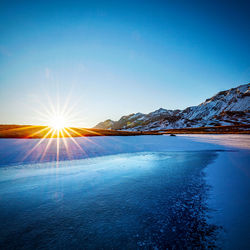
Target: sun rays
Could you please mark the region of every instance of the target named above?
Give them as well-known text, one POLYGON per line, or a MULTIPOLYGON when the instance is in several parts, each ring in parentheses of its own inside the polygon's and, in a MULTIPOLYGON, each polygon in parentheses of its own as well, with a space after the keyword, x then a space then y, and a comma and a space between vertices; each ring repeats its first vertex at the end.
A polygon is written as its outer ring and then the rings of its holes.
POLYGON ((81 145, 77 141, 75 137, 83 137, 83 135, 70 126, 78 122, 79 122, 79 118, 74 110, 75 105, 69 105, 69 98, 65 99, 64 104, 60 106, 59 97, 55 106, 49 97, 48 100, 48 107, 43 103, 41 104, 42 110, 35 110, 36 114, 38 114, 39 118, 42 122, 47 124, 47 126, 41 126, 41 128, 37 129, 26 137, 30 138, 34 138, 39 137, 39 141, 27 152, 23 159, 24 160, 28 157, 34 157, 36 161, 40 159, 42 162, 46 157, 50 150, 57 150, 54 152, 55 158, 54 160, 59 161, 60 159, 60 150, 63 148, 66 152, 68 159, 72 159, 71 154, 72 146, 72 142, 78 149, 82 154, 86 155, 86 153, 81 145), (69 142, 71 142, 69 146, 69 142), (50 148, 53 147, 53 149, 50 148))
MULTIPOLYGON (((102 145, 97 144, 91 137, 94 136, 121 135, 123 132, 119 132, 97 129, 92 129, 80 128, 87 120, 80 111, 79 106, 76 102, 71 103, 69 98, 61 98, 61 103, 58 98, 60 97, 51 99, 47 95, 43 95, 43 101, 37 97, 36 101, 38 105, 31 106, 33 119, 44 125, 11 125, 4 130, 4 134, 10 138, 34 139, 29 141, 30 145, 29 149, 21 157, 23 162, 33 162, 54 161, 58 162, 61 160, 70 160, 82 158, 87 158, 89 153, 86 149, 91 144, 92 144, 95 155, 98 156, 98 147, 101 151, 105 151, 102 145)), ((125 131, 123 134, 127 135, 125 131)))

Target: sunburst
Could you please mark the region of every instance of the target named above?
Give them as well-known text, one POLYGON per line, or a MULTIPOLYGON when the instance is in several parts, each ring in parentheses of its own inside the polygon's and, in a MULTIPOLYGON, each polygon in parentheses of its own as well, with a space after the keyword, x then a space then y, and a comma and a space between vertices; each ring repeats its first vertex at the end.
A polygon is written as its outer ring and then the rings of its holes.
POLYGON ((59 161, 60 157, 60 147, 62 143, 64 145, 68 155, 68 158, 71 158, 68 142, 69 141, 65 139, 68 138, 76 145, 78 149, 80 149, 83 154, 87 154, 81 146, 73 136, 77 136, 82 137, 82 135, 76 131, 71 127, 73 123, 79 122, 79 118, 77 117, 77 113, 74 113, 73 110, 74 105, 70 106, 68 100, 64 101, 66 102, 61 107, 59 102, 54 106, 49 98, 48 104, 49 103, 48 107, 43 104, 43 112, 36 110, 40 118, 43 122, 47 124, 47 126, 29 136, 31 137, 37 134, 43 134, 43 136, 36 144, 32 149, 28 151, 24 158, 24 159, 31 155, 34 150, 43 142, 47 143, 44 149, 41 153, 40 160, 43 160, 51 145, 53 140, 56 140, 56 161, 59 161))

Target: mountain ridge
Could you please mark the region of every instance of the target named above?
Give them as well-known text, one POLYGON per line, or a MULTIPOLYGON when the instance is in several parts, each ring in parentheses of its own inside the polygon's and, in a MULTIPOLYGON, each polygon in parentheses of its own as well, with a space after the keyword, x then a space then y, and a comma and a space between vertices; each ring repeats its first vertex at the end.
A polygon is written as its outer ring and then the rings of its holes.
POLYGON ((148 131, 152 130, 199 127, 231 125, 250 124, 250 83, 249 83, 233 88, 218 92, 218 93, 196 106, 191 106, 181 110, 180 109, 172 110, 161 108, 147 114, 140 113, 140 112, 122 116, 117 122, 110 119, 99 123, 93 128, 104 129, 124 130, 133 131, 140 131, 144 130, 148 131))

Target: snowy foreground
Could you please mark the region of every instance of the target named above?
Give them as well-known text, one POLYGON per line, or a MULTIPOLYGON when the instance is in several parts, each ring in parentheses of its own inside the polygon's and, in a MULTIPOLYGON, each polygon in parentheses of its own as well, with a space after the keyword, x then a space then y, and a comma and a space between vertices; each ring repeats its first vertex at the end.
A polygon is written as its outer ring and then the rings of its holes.
POLYGON ((249 197, 250 189, 250 135, 183 135, 174 137, 166 136, 99 137, 85 138, 76 138, 74 143, 69 137, 65 141, 53 139, 48 147, 49 140, 45 140, 38 145, 39 140, 11 139, 0 139, 0 249, 80 249, 135 249, 195 248, 220 247, 226 249, 249 249, 250 245, 250 201, 249 197))

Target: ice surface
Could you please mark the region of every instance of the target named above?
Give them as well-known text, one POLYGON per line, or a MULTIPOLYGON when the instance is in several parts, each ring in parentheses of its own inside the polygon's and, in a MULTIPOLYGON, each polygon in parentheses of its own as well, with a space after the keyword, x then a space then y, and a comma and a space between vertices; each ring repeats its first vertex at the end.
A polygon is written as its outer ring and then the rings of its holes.
MULTIPOLYGON (((75 138, 76 143, 69 138, 65 138, 68 148, 68 152, 63 140, 59 138, 59 160, 71 160, 80 159, 113 154, 151 151, 156 152, 182 151, 213 150, 221 150, 240 147, 249 148, 250 142, 250 135, 228 135, 194 136, 175 136, 177 137, 161 136, 156 135, 154 136, 111 137, 89 137, 75 138)), ((42 142, 38 139, 0 139, 0 166, 3 166, 11 164, 33 163, 48 161, 52 161, 57 159, 57 139, 51 139, 51 143, 45 154, 46 148, 49 143, 50 139, 46 139, 42 142)))
POLYGON ((64 143, 60 140, 59 162, 56 162, 56 138, 51 145, 42 159, 48 140, 45 140, 32 150, 39 140, 9 139, 0 139, 0 249, 37 249, 52 248, 59 249, 80 248, 91 249, 96 248, 115 249, 156 248, 180 248, 195 247, 202 248, 218 246, 229 249, 246 249, 250 246, 248 230, 250 226, 249 210, 250 176, 249 162, 250 162, 249 135, 177 135, 176 137, 160 136, 108 137, 75 138, 78 146, 68 138, 68 147, 71 151, 68 156, 64 143))
POLYGON ((0 210, 1 234, 0 249, 15 248, 23 248, 27 249, 42 248, 50 249, 52 247, 58 249, 80 248, 89 249, 135 249, 142 246, 150 248, 183 247, 194 245, 199 245, 200 247, 213 246, 216 237, 210 237, 210 232, 218 230, 215 225, 206 223, 206 199, 207 187, 202 175, 203 168, 215 159, 217 153, 209 151, 202 152, 157 152, 124 154, 100 157, 76 161, 65 161, 58 164, 46 163, 21 165, 17 167, 1 167, 0 172, 0 195, 1 199, 0 210))

